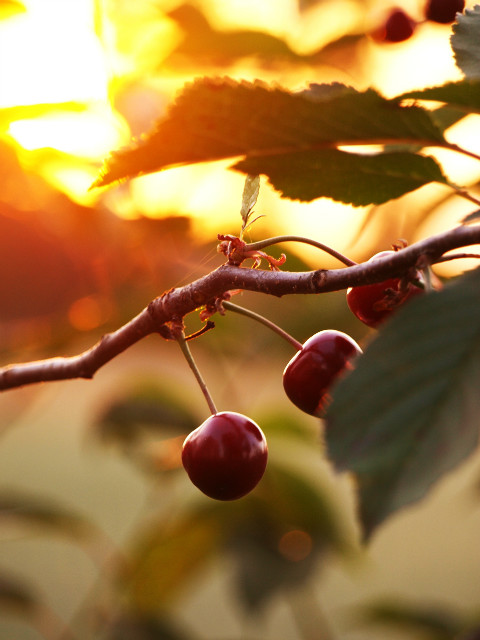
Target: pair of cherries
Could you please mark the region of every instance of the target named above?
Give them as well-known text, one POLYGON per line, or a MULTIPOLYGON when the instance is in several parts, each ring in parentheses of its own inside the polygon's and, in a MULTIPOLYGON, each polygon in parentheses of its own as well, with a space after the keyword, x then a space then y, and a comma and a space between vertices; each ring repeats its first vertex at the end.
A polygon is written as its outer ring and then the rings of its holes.
MULTIPOLYGON (((220 500, 234 500, 246 495, 257 485, 264 473, 267 464, 268 450, 266 439, 260 427, 250 418, 236 412, 219 412, 213 414, 201 425, 186 437, 182 452, 182 463, 193 484, 209 497, 220 500)), ((334 381, 351 368, 353 359, 362 352, 357 343, 347 334, 334 330, 324 330, 310 337, 286 366, 283 375, 283 384, 287 397, 301 410, 313 416, 322 416, 329 401, 329 391, 334 381)), ((354 314, 368 326, 376 327, 408 300, 422 292, 421 288, 401 278, 393 278, 381 283, 350 288, 347 292, 347 303, 354 314)), ((371 260, 393 253, 383 252, 374 256, 371 260)))
MULTIPOLYGON (((378 41, 383 42, 398 43, 409 39, 413 34, 416 28, 417 24, 402 8, 393 8, 390 12, 381 28, 376 30, 372 35, 378 41)), ((425 19, 428 21, 443 24, 448 24, 453 22, 456 18, 456 14, 462 12, 465 6, 465 0, 428 0, 424 10, 425 19)))

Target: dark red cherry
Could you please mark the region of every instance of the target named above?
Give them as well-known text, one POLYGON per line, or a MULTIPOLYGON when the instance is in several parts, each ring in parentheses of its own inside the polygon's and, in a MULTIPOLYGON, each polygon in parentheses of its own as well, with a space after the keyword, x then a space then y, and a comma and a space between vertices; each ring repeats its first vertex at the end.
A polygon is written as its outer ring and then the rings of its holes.
POLYGON ((184 441, 182 453, 182 463, 193 484, 209 497, 220 500, 234 500, 246 495, 257 485, 264 473, 267 464, 268 450, 264 434, 256 423, 244 415, 233 412, 219 412, 211 416, 189 435, 184 441))
MULTIPOLYGON (((401 306, 414 297, 425 291, 411 282, 404 284, 400 278, 393 278, 379 283, 349 288, 346 295, 347 303, 350 309, 356 316, 360 320, 369 327, 376 328, 401 306)), ((374 256, 369 260, 374 260, 380 257, 394 254, 394 251, 383 251, 374 256)), ((422 281, 420 273, 418 280, 422 281)))
POLYGON ((335 330, 326 330, 318 333, 309 338, 298 352, 287 365, 283 374, 283 385, 288 398, 299 408, 309 414, 320 417, 323 413, 329 400, 329 390, 337 377, 351 366, 350 361, 357 355, 363 353, 355 341, 346 334, 335 330))
POLYGON ((447 24, 455 21, 456 13, 464 11, 465 4, 465 0, 429 0, 426 5, 425 14, 426 19, 438 23, 447 24))
POLYGON ((398 43, 409 39, 413 34, 416 27, 416 23, 402 8, 394 8, 390 12, 383 25, 372 34, 375 40, 382 42, 398 43))

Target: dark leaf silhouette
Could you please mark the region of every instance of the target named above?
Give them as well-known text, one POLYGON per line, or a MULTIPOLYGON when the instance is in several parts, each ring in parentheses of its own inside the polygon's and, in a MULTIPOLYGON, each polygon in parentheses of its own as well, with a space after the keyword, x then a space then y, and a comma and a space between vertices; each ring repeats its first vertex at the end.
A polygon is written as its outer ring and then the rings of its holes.
POLYGON ((347 202, 377 202, 378 198, 364 190, 364 180, 338 180, 338 175, 358 170, 362 161, 378 179, 377 186, 385 180, 381 201, 396 197, 431 180, 446 181, 433 160, 415 156, 390 155, 385 159, 383 172, 381 157, 357 156, 338 151, 336 147, 346 145, 399 144, 417 147, 444 145, 443 135, 426 111, 415 106, 405 106, 382 97, 374 90, 359 92, 342 84, 324 85, 311 85, 308 90, 296 93, 262 83, 236 82, 230 79, 202 78, 187 86, 153 132, 130 148, 113 153, 94 186, 102 186, 123 178, 132 177, 178 165, 244 156, 244 164, 237 163, 235 168, 251 173, 265 171, 275 185, 274 175, 292 174, 286 195, 306 201, 326 195, 347 202), (321 174, 325 171, 337 174, 334 194, 321 174), (310 172, 308 182, 302 176, 306 167, 310 172), (301 170, 294 171, 297 161, 301 170))
POLYGON ((356 476, 361 524, 367 538, 386 517, 408 504, 420 500, 435 482, 472 452, 479 442, 478 414, 480 410, 480 308, 478 301, 480 269, 461 278, 443 290, 414 299, 387 324, 358 361, 355 371, 339 383, 327 418, 326 439, 329 454, 338 469, 351 470, 356 476))

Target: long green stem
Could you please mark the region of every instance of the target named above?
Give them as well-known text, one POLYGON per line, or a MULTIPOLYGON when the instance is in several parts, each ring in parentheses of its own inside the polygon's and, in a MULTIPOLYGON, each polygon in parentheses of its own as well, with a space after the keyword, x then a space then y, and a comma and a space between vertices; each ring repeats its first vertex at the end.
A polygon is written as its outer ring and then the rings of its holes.
POLYGON ((290 235, 285 235, 283 236, 278 236, 252 243, 247 244, 248 250, 260 250, 269 246, 285 242, 299 242, 313 246, 325 252, 334 257, 347 266, 352 266, 358 264, 329 246, 314 240, 300 236, 290 235))
POLYGON ((213 415, 217 413, 216 407, 205 382, 198 368, 191 352, 187 341, 186 340, 183 331, 181 335, 177 340, 190 368, 194 374, 197 381, 209 407, 210 411, 213 415))
POLYGON ((283 338, 297 350, 302 350, 303 345, 293 337, 273 322, 261 315, 230 302, 224 300, 223 307, 225 308, 255 320, 266 326, 283 338))

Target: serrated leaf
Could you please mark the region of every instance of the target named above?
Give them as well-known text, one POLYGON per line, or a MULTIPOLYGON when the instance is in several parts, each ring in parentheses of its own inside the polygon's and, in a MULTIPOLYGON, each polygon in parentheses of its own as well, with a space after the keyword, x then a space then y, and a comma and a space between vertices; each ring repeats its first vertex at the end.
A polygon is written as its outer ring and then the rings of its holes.
POLYGON ((475 270, 439 292, 434 292, 411 301, 387 324, 358 361, 355 371, 338 384, 327 418, 326 439, 329 455, 337 468, 352 471, 357 479, 360 517, 365 536, 369 537, 377 526, 397 510, 422 498, 434 483, 471 453, 479 440, 480 384, 480 306, 478 302, 480 287, 480 270, 475 270))
POLYGON ((448 184, 440 168, 433 158, 406 152, 393 152, 374 154, 358 154, 337 150, 298 152, 289 156, 279 155, 247 159, 234 165, 235 169, 245 172, 255 172, 267 175, 272 185, 285 197, 296 200, 310 201, 320 197, 327 197, 357 206, 372 204, 380 204, 403 195, 433 181, 448 184))
POLYGON ((454 52, 455 60, 457 65, 467 78, 480 78, 480 5, 476 5, 473 9, 466 9, 464 14, 457 14, 457 19, 452 28, 451 45, 454 52))
POLYGON ((461 81, 445 83, 445 85, 418 90, 410 91, 399 96, 398 99, 415 99, 444 102, 451 107, 457 108, 469 113, 476 113, 480 112, 480 80, 471 77, 461 81))
MULTIPOLYGON (((361 92, 337 83, 333 86, 315 85, 308 91, 293 93, 276 86, 272 87, 260 82, 236 82, 230 79, 202 78, 186 87, 153 132, 131 148, 115 152, 110 158, 94 186, 102 186, 120 179, 161 170, 171 166, 243 156, 247 160, 264 157, 278 157, 290 162, 294 153, 333 150, 338 145, 399 144, 420 146, 444 144, 443 136, 425 109, 387 100, 371 89, 361 92)), ((349 180, 345 180, 346 199, 353 199, 349 180)), ((296 197, 304 199, 303 187, 298 187, 296 197)), ((304 197, 311 200, 312 195, 310 190, 304 197)), ((344 155, 333 156, 340 162, 344 155)))

